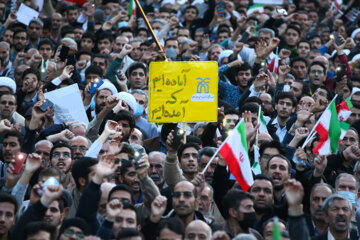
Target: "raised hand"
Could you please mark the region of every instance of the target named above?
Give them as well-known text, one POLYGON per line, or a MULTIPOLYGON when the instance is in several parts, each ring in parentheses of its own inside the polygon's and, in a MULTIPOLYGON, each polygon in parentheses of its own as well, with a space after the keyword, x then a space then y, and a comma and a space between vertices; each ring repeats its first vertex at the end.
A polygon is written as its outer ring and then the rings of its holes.
POLYGON ((12 125, 10 121, 6 119, 4 119, 0 121, 0 132, 9 131, 11 131, 12 127, 12 125))
POLYGON ((297 139, 301 140, 305 138, 309 135, 309 132, 308 128, 304 127, 299 127, 301 128, 297 128, 295 131, 295 135, 294 138, 298 138, 297 139))
POLYGON ((127 79, 126 75, 122 72, 120 74, 121 78, 119 79, 115 73, 115 76, 116 80, 122 90, 123 91, 128 92, 127 83, 128 82, 127 79))
POLYGON ((261 60, 265 59, 268 55, 267 54, 266 48, 267 48, 266 42, 264 40, 260 40, 256 42, 255 47, 255 53, 257 58, 261 60))
POLYGON ((99 160, 99 161, 95 168, 95 174, 92 179, 94 183, 99 184, 103 183, 103 179, 109 176, 114 173, 116 169, 115 161, 115 157, 113 154, 109 154, 103 159, 99 160))
POLYGON ((126 55, 130 54, 133 49, 132 45, 128 44, 125 44, 122 49, 118 56, 118 58, 123 59, 126 55))
POLYGON ((164 196, 158 195, 153 201, 151 205, 151 213, 150 218, 151 222, 156 223, 160 221, 166 209, 167 203, 167 198, 164 196))
POLYGON ((291 69, 289 65, 280 65, 278 69, 279 76, 285 77, 290 71, 291 69))
POLYGON ((66 66, 63 70, 62 73, 59 77, 61 81, 63 81, 67 79, 71 78, 71 77, 73 74, 74 66, 70 65, 66 66))
POLYGON ((113 222, 114 220, 115 222, 115 218, 120 215, 122 208, 123 207, 121 201, 118 199, 112 199, 111 201, 107 203, 106 208, 106 219, 113 222))
POLYGON ((60 140, 67 142, 68 142, 73 138, 75 137, 75 134, 70 131, 71 130, 66 129, 62 131, 61 130, 60 137, 59 135, 60 140))
POLYGON ((48 185, 44 190, 44 191, 43 195, 42 195, 40 200, 43 205, 48 206, 55 200, 61 197, 63 190, 64 190, 62 185, 48 185))
POLYGON ((145 178, 147 176, 149 167, 150 166, 148 158, 148 155, 145 153, 143 153, 142 156, 138 162, 139 168, 136 169, 136 171, 137 175, 140 180, 145 178))
POLYGON ((26 160, 25 167, 24 171, 31 173, 33 173, 40 168, 41 164, 41 157, 36 153, 31 153, 33 154, 29 154, 26 160))
POLYGON ((107 97, 106 101, 106 105, 105 107, 107 111, 109 111, 115 107, 118 103, 119 102, 119 98, 113 95, 111 95, 107 97))
POLYGON ((109 119, 106 123, 104 130, 105 133, 108 137, 117 133, 118 129, 119 126, 117 122, 110 120, 109 119))
POLYGON ((304 190, 302 185, 300 182, 293 179, 289 179, 284 185, 285 191, 286 200, 287 200, 289 207, 288 211, 290 215, 298 215, 302 213, 302 200, 304 196, 304 190))
POLYGON ((352 145, 350 146, 348 146, 343 152, 344 157, 347 161, 351 162, 354 161, 358 161, 360 158, 360 150, 358 146, 352 145))
POLYGON ((303 126, 306 121, 308 121, 313 114, 309 111, 305 109, 299 109, 301 110, 297 111, 297 121, 299 124, 299 125, 303 126))
POLYGON ((327 165, 327 157, 324 155, 318 155, 314 160, 314 167, 315 167, 313 175, 315 176, 313 177, 321 177, 324 172, 327 165))
POLYGON ((265 91, 266 85, 267 80, 268 76, 266 73, 260 72, 256 77, 253 83, 254 85, 254 89, 256 92, 265 91))
POLYGON ((260 125, 259 122, 255 127, 254 124, 252 122, 252 118, 251 120, 252 115, 250 111, 246 111, 242 114, 242 118, 244 119, 246 131, 246 137, 248 145, 248 148, 250 144, 248 144, 252 141, 256 134, 257 130, 258 129, 260 125))

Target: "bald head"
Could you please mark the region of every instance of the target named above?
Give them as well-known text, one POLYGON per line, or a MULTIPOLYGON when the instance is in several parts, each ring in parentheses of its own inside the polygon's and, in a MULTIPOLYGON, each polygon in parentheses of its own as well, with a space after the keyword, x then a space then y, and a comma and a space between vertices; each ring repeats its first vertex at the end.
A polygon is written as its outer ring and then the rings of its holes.
POLYGON ((324 64, 327 70, 328 70, 329 66, 329 62, 327 58, 324 56, 316 56, 314 59, 314 61, 316 61, 320 62, 324 64))
POLYGON ((189 223, 185 230, 185 238, 188 239, 203 239, 210 240, 211 238, 211 230, 208 224, 203 221, 199 220, 196 220, 189 223))

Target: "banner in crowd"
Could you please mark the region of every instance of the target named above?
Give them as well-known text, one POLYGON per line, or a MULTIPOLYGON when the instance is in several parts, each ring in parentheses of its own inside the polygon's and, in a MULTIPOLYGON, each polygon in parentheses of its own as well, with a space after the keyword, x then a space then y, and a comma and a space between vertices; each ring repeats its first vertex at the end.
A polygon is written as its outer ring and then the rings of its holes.
POLYGON ((44 94, 45 98, 48 99, 54 103, 54 120, 55 124, 60 124, 65 122, 74 121, 80 121, 88 125, 88 120, 83 104, 80 91, 77 84, 74 84, 69 86, 52 91, 44 94))
POLYGON ((150 64, 149 87, 149 97, 148 118, 149 122, 165 123, 170 122, 213 122, 217 121, 218 91, 218 66, 217 62, 206 61, 202 62, 153 62, 150 64))

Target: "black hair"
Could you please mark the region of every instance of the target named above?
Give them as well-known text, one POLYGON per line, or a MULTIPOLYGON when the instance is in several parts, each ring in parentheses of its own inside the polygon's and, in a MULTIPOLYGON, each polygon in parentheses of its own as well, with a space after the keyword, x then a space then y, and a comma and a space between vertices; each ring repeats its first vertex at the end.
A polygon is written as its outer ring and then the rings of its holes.
POLYGON ((56 169, 58 168, 52 167, 46 167, 48 168, 43 168, 40 172, 38 177, 38 181, 42 181, 44 177, 56 177, 54 178, 58 177, 59 179, 61 178, 61 174, 60 170, 56 169))
POLYGON ((21 133, 17 131, 5 131, 5 133, 3 137, 3 139, 5 139, 9 137, 16 137, 21 147, 23 145, 24 139, 24 135, 21 133))
POLYGON ((292 103, 292 107, 296 107, 297 103, 297 99, 296 98, 292 92, 280 92, 276 97, 275 103, 278 104, 279 100, 286 99, 284 98, 288 98, 290 99, 292 103))
POLYGON ((94 44, 96 41, 96 37, 94 33, 90 32, 85 32, 82 36, 81 40, 82 39, 88 38, 91 39, 94 44))
POLYGON ((265 149, 270 148, 274 148, 278 150, 281 155, 285 155, 286 154, 285 150, 283 146, 279 141, 274 140, 272 141, 266 141, 261 144, 259 150, 260 156, 264 153, 265 149))
POLYGON ((307 60, 303 57, 297 56, 293 58, 292 58, 290 62, 290 67, 294 67, 293 66, 295 62, 300 62, 300 61, 305 63, 306 68, 308 65, 307 60))
POLYGON ((36 77, 38 82, 39 80, 40 82, 41 78, 39 70, 33 68, 29 68, 27 69, 23 72, 23 74, 22 79, 25 80, 23 79, 27 76, 26 75, 30 74, 34 74, 36 77))
POLYGON ((239 106, 239 112, 240 118, 242 114, 246 111, 251 111, 249 112, 258 114, 259 108, 259 106, 254 103, 246 103, 241 106, 239 106))
POLYGON ((70 145, 64 142, 57 142, 57 144, 56 142, 52 148, 51 147, 50 154, 50 158, 51 160, 53 156, 53 152, 58 148, 60 148, 64 147, 69 149, 71 154, 71 158, 73 159, 73 151, 70 145))
POLYGON ((87 51, 81 51, 76 54, 76 59, 79 60, 80 58, 80 56, 85 55, 89 55, 91 58, 92 60, 92 53, 87 51))
POLYGON ((268 161, 267 163, 266 170, 268 171, 269 169, 271 160, 276 157, 280 158, 286 161, 288 165, 288 173, 290 174, 292 166, 291 163, 284 155, 280 154, 276 154, 272 156, 271 156, 268 161))
POLYGON ((254 96, 250 97, 249 97, 245 99, 244 103, 258 103, 260 106, 262 103, 262 102, 258 97, 254 96))
POLYGON ((166 219, 167 220, 161 222, 160 225, 159 229, 159 233, 164 229, 168 229, 173 232, 180 235, 184 238, 185 236, 185 229, 184 225, 182 221, 175 217, 173 217, 166 219))
POLYGON ((189 9, 195 9, 196 10, 196 14, 197 16, 199 12, 197 7, 195 6, 190 5, 186 7, 184 11, 184 13, 189 9))
POLYGON ((263 174, 258 174, 254 176, 254 181, 257 180, 265 180, 270 182, 273 188, 274 188, 274 183, 271 177, 267 175, 263 174))
POLYGON ((105 59, 105 63, 107 67, 108 65, 108 56, 107 56, 103 54, 97 53, 98 54, 93 54, 91 58, 91 60, 92 62, 94 58, 101 58, 105 59))
POLYGON ((187 144, 183 144, 178 151, 178 156, 179 162, 181 162, 181 158, 183 153, 185 149, 190 148, 191 148, 191 147, 196 149, 198 152, 200 148, 196 143, 185 143, 187 144))
POLYGON ((311 67, 317 65, 322 67, 324 75, 326 75, 327 71, 326 73, 326 67, 322 62, 318 61, 313 61, 309 67, 309 71, 310 71, 311 67))
POLYGON ((126 161, 122 162, 120 169, 120 176, 123 177, 124 177, 129 168, 134 167, 134 166, 131 161, 126 161))
POLYGON ((147 69, 145 65, 146 64, 144 64, 140 62, 135 62, 131 64, 126 72, 127 78, 129 78, 132 72, 135 70, 140 68, 143 69, 145 75, 147 75, 147 69))
POLYGON ((26 29, 21 28, 17 28, 13 30, 14 34, 13 32, 13 38, 15 38, 15 35, 19 34, 17 33, 25 32, 26 34, 26 38, 28 38, 28 34, 26 29))
POLYGON ((50 47, 53 51, 54 47, 54 45, 52 41, 50 39, 46 38, 47 39, 42 39, 39 43, 38 48, 39 50, 41 46, 44 45, 50 45, 50 47))
POLYGON ((87 183, 89 173, 91 172, 91 167, 98 163, 98 161, 96 158, 86 157, 82 157, 77 160, 74 163, 71 169, 71 171, 72 177, 73 177, 77 187, 79 188, 80 186, 78 181, 80 177, 84 178, 86 181, 87 183))
POLYGON ((22 235, 23 235, 22 239, 27 239, 27 237, 38 233, 41 231, 44 231, 50 234, 50 240, 55 240, 56 232, 56 226, 52 225, 49 223, 41 221, 34 221, 27 224, 26 224, 22 231, 22 235))
POLYGON ((94 65, 90 65, 85 71, 85 78, 90 74, 95 74, 100 76, 101 78, 103 74, 103 73, 102 69, 99 67, 94 65))
POLYGON ((14 205, 14 216, 15 218, 19 205, 18 207, 18 203, 15 197, 9 193, 5 192, 0 192, 0 203, 9 203, 13 205, 14 205))
POLYGON ((136 229, 132 228, 125 228, 120 231, 119 232, 116 238, 116 240, 127 239, 131 238, 132 237, 141 237, 142 240, 144 240, 144 237, 142 233, 136 229))
POLYGON ((223 217, 227 220, 229 217, 229 209, 232 208, 236 210, 237 211, 242 201, 246 199, 250 199, 252 200, 254 199, 252 195, 248 193, 238 189, 230 189, 225 195, 223 199, 223 206, 224 210, 223 213, 223 217))
POLYGON ((105 32, 103 32, 103 34, 102 32, 98 38, 98 43, 100 40, 107 39, 111 42, 115 41, 114 40, 114 39, 111 33, 105 32))
POLYGON ((112 199, 111 197, 113 193, 117 191, 121 191, 128 192, 130 194, 131 198, 131 204, 135 204, 135 195, 133 191, 128 185, 124 184, 119 184, 114 187, 113 187, 109 193, 108 197, 108 201, 109 203, 112 199))
POLYGON ((294 23, 292 23, 288 25, 285 32, 286 32, 290 29, 296 30, 295 31, 299 34, 297 35, 301 36, 301 31, 299 27, 294 23))
POLYGON ((80 229, 84 234, 85 235, 91 234, 90 233, 90 228, 86 221, 83 219, 78 217, 74 217, 74 218, 65 219, 62 224, 59 231, 59 238, 63 232, 68 228, 72 227, 76 227, 80 229))

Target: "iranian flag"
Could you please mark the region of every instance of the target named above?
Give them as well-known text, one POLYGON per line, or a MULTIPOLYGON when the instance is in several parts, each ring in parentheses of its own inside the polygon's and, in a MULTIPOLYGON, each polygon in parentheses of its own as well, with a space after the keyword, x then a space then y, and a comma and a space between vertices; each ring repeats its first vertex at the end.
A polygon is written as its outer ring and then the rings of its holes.
POLYGON ((253 179, 247 147, 246 136, 245 123, 243 119, 242 119, 233 130, 231 134, 225 141, 219 149, 219 152, 226 162, 230 171, 234 176, 237 181, 245 193, 250 188, 254 181, 253 179))
POLYGON ((352 103, 351 102, 349 97, 342 102, 336 106, 339 122, 346 121, 347 119, 351 114, 352 113, 351 110, 353 107, 352 103))
POLYGON ((314 130, 320 135, 320 139, 318 144, 314 147, 313 151, 318 154, 325 155, 336 152, 337 151, 341 133, 341 129, 336 109, 335 101, 332 101, 325 111, 324 111, 319 120, 314 130))
POLYGON ((65 1, 72 2, 76 3, 81 6, 85 4, 84 3, 87 1, 85 0, 67 0, 65 1))
POLYGON ((278 72, 279 62, 279 49, 277 46, 276 51, 276 53, 274 65, 272 71, 273 73, 277 73, 278 72))
POLYGON ((128 13, 129 17, 134 16, 132 15, 136 15, 136 5, 135 0, 130 0, 128 6, 128 13))
POLYGON ((341 0, 334 0, 334 4, 337 9, 340 10, 341 10, 342 4, 343 6, 343 1, 341 0))
POLYGON ((262 113, 261 106, 259 108, 258 118, 258 122, 260 125, 258 132, 261 133, 268 133, 266 122, 262 113))
POLYGON ((248 9, 246 14, 249 15, 250 15, 256 11, 257 11, 261 14, 265 13, 264 12, 264 8, 262 4, 257 4, 250 6, 248 9))

